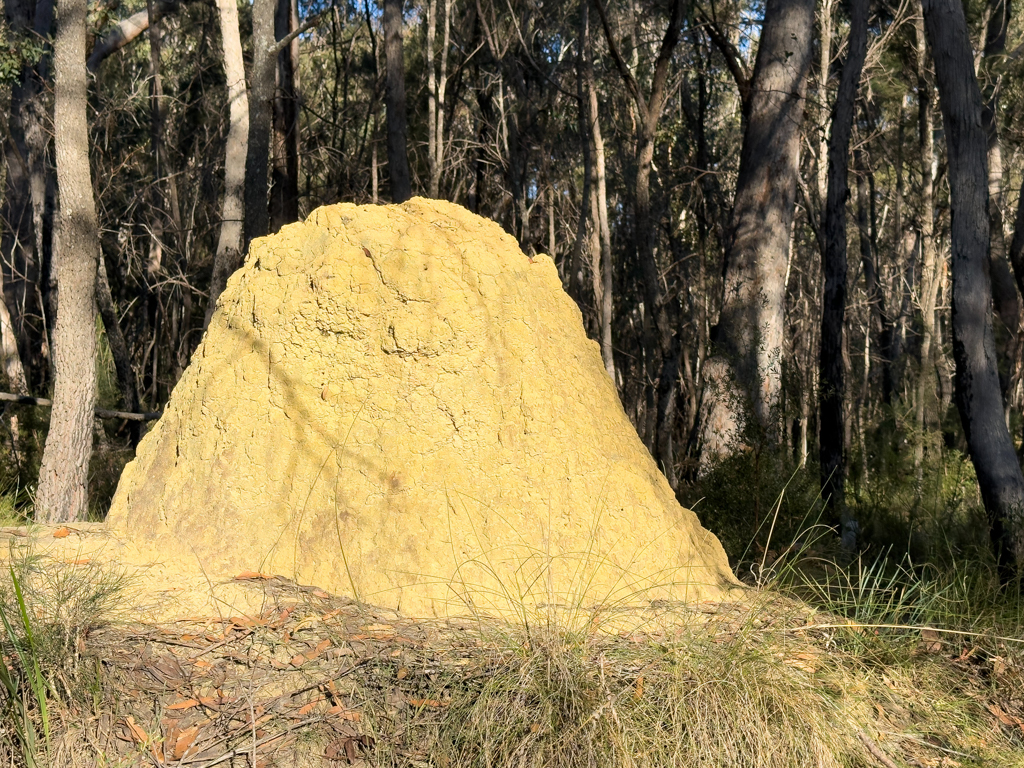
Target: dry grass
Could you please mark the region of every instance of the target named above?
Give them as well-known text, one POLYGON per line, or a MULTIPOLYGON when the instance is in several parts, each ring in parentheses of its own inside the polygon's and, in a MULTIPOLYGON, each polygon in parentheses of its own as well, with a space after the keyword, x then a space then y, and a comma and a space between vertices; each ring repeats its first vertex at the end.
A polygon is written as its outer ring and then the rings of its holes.
MULTIPOLYGON (((51 682, 52 747, 43 764, 77 766, 325 766, 366 765, 419 768, 639 766, 1024 766, 1024 654, 1014 640, 976 632, 882 626, 864 606, 857 622, 768 590, 753 593, 745 603, 662 606, 633 616, 630 630, 621 614, 602 631, 565 632, 553 623, 520 627, 488 622, 414 622, 277 578, 253 584, 268 598, 262 615, 151 626, 131 625, 109 620, 122 584, 116 576, 80 568, 45 568, 27 561, 22 568, 42 668, 51 682)), ((0 763, 25 766, 7 707, 0 722, 0 763)), ((892 606, 893 584, 876 581, 878 604, 892 606)), ((834 583, 829 594, 844 594, 834 583)))

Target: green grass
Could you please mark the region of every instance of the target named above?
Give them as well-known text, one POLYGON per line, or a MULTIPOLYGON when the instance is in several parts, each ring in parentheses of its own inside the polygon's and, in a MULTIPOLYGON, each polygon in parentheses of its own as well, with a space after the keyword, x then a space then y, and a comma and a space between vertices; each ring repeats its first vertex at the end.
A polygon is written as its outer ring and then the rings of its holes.
POLYGON ((87 702, 95 689, 95 666, 84 662, 81 652, 82 640, 92 629, 109 621, 121 602, 121 594, 127 582, 122 574, 98 566, 45 563, 39 558, 12 549, 8 558, 8 578, 0 583, 0 650, 0 681, 3 704, 0 708, 0 751, 14 763, 31 767, 53 765, 53 734, 57 727, 53 720, 64 723, 82 703, 87 702))

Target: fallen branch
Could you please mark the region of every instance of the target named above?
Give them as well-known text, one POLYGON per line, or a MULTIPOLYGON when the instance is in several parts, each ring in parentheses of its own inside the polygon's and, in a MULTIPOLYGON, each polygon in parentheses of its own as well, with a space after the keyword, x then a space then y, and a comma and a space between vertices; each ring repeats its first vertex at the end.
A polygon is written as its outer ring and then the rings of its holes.
MULTIPOLYGON (((142 422, 156 420, 162 415, 162 411, 138 413, 118 411, 96 408, 95 415, 104 419, 120 419, 142 422)), ((21 405, 31 405, 45 407, 51 407, 53 402, 49 399, 0 392, 0 400, 21 405)))

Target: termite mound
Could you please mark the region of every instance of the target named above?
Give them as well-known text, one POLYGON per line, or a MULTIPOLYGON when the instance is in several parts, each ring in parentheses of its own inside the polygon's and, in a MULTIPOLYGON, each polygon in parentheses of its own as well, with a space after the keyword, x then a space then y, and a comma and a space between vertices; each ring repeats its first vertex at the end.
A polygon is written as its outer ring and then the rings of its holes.
POLYGON ((720 598, 736 584, 719 543, 677 499, 633 430, 603 365, 597 345, 586 337, 579 310, 563 290, 554 264, 546 255, 529 260, 502 228, 453 204, 417 198, 399 206, 332 205, 253 243, 243 268, 232 276, 203 339, 165 409, 122 476, 108 519, 111 528, 154 562, 190 563, 208 579, 227 579, 241 572, 271 573, 418 617, 479 613, 520 616, 541 608, 589 609, 720 598))

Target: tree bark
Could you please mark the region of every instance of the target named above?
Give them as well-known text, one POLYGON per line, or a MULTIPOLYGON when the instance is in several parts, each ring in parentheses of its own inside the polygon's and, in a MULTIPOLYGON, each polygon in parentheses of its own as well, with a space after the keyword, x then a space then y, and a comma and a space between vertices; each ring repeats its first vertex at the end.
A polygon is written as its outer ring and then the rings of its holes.
POLYGON ((934 391, 933 358, 933 344, 937 295, 939 285, 934 230, 934 207, 935 159, 932 99, 933 90, 928 75, 926 57, 926 44, 923 16, 919 15, 915 20, 917 35, 917 81, 921 178, 920 243, 921 269, 919 285, 919 299, 922 317, 922 329, 919 361, 920 365, 915 396, 915 423, 914 460, 917 494, 922 491, 926 404, 934 391))
POLYGON ((249 127, 249 111, 236 0, 218 0, 218 9, 223 48, 225 75, 228 90, 229 124, 225 148, 225 181, 221 223, 210 286, 210 298, 205 314, 204 329, 208 326, 219 296, 224 289, 228 278, 242 263, 245 175, 249 127))
POLYGON ((952 319, 956 401, 990 525, 993 548, 1005 579, 1017 570, 1024 556, 1024 480, 1003 415, 991 319, 991 292, 986 265, 989 235, 987 180, 987 141, 981 118, 982 98, 974 72, 971 42, 962 6, 957 0, 923 0, 924 21, 934 60, 948 149, 952 223, 952 319))
POLYGON ((723 303, 717 328, 712 335, 716 353, 706 364, 702 467, 737 450, 748 412, 754 417, 752 425, 772 442, 778 441, 773 416, 781 390, 785 281, 795 203, 806 78, 813 54, 814 0, 767 0, 749 98, 743 106, 747 117, 733 209, 726 239, 723 303))
MULTIPOLYGON (((273 103, 273 166, 271 192, 271 214, 270 231, 277 232, 284 225, 298 220, 299 132, 298 111, 299 77, 299 39, 295 35, 278 55, 277 66, 277 88, 273 103)), ((297 0, 277 0, 275 15, 275 40, 280 41, 299 28, 297 0)))
POLYGON ((54 336, 54 359, 55 381, 51 418, 40 469, 36 505, 37 520, 50 523, 85 519, 88 509, 88 470, 92 449, 96 375, 95 285, 100 248, 89 161, 85 53, 86 27, 86 0, 59 0, 57 33, 55 43, 55 143, 60 211, 57 252, 55 262, 59 301, 54 336))
MULTIPOLYGON (((98 266, 96 290, 97 306, 104 325, 120 388, 125 411, 134 413, 139 411, 139 400, 136 376, 132 366, 130 352, 122 331, 109 284, 104 257, 100 255, 98 259, 98 266)), ((137 447, 140 436, 140 422, 132 421, 129 426, 131 444, 133 448, 137 447)))
POLYGON ((670 432, 676 411, 674 398, 677 391, 679 344, 663 293, 661 276, 656 256, 657 228, 652 211, 650 185, 657 129, 668 94, 668 72, 673 53, 681 37, 681 28, 686 12, 684 0, 675 0, 654 67, 649 96, 645 97, 631 71, 622 58, 602 0, 595 0, 609 49, 626 87, 635 116, 636 136, 636 170, 634 182, 634 236, 643 279, 644 295, 644 357, 647 374, 647 394, 646 423, 642 436, 655 459, 671 480, 673 457, 662 453, 671 443, 663 433, 670 432), (672 399, 666 402, 656 402, 662 396, 672 399))
POLYGON ((1003 325, 1003 332, 997 335, 997 351, 1001 366, 1001 386, 1004 392, 1004 411, 1009 407, 1008 386, 1020 361, 1016 359, 1017 339, 1021 322, 1021 306, 1017 288, 1008 260, 1008 252, 1004 229, 1003 204, 1003 161, 998 114, 1002 82, 1000 60, 1004 53, 1011 7, 1003 0, 989 0, 986 9, 987 18, 984 51, 980 72, 983 103, 982 122, 988 141, 988 180, 990 235, 990 271, 994 304, 996 313, 1003 325))
POLYGON ((828 144, 828 173, 824 225, 825 252, 823 260, 824 288, 820 351, 819 426, 819 449, 822 495, 831 513, 831 522, 839 531, 844 550, 852 551, 856 545, 857 523, 846 512, 844 493, 845 470, 843 445, 845 380, 843 349, 847 286, 847 236, 846 203, 849 196, 848 179, 848 156, 857 94, 867 48, 867 30, 868 0, 850 0, 850 27, 847 59, 844 63, 831 119, 831 131, 828 144))
POLYGON ((387 148, 392 200, 396 203, 404 202, 412 196, 407 147, 407 128, 403 44, 402 34, 403 28, 403 0, 384 0, 383 20, 385 41, 386 75, 386 92, 387 148))
MULTIPOLYGON (((150 106, 150 136, 153 167, 153 180, 150 188, 149 223, 149 249, 146 270, 146 283, 149 291, 157 281, 162 268, 166 214, 165 209, 165 200, 162 187, 164 174, 163 127, 164 118, 161 64, 161 32, 159 22, 149 24, 148 33, 150 48, 149 96, 150 106)), ((154 0, 148 0, 149 17, 155 19, 157 14, 154 0)), ((156 304, 156 298, 150 294, 149 301, 156 304)), ((157 311, 155 305, 150 312, 157 311)))
POLYGON ((245 235, 243 252, 247 249, 252 239, 266 235, 269 229, 268 170, 272 121, 272 102, 274 97, 276 54, 275 49, 274 24, 276 0, 253 0, 252 25, 253 64, 250 76, 249 113, 249 131, 245 169, 245 235))
MULTIPOLYGON (((5 225, 2 229, 3 268, 6 272, 4 290, 12 314, 11 324, 18 337, 27 385, 30 380, 37 386, 47 386, 52 361, 50 353, 50 330, 53 318, 46 301, 49 294, 53 190, 52 160, 50 155, 49 88, 45 86, 50 60, 48 49, 35 65, 25 64, 11 89, 4 149, 6 172, 2 216, 5 225)), ((23 0, 5 3, 5 17, 13 34, 49 38, 53 19, 53 0, 23 0)))
POLYGON ((95 72, 106 58, 131 43, 148 30, 151 24, 177 11, 181 4, 181 0, 159 0, 142 10, 122 20, 95 42, 94 46, 86 65, 90 72, 95 72))
MULTIPOLYGON (((580 146, 583 162, 583 177, 576 234, 569 259, 567 292, 582 307, 583 254, 587 237, 588 224, 591 217, 592 199, 593 155, 591 126, 595 117, 591 112, 586 62, 590 50, 589 27, 589 2, 581 2, 579 8, 580 15, 579 30, 579 42, 576 65, 577 105, 580 146)), ((597 249, 592 248, 591 259, 595 302, 599 304, 601 299, 600 264, 600 244, 594 237, 591 245, 597 244, 597 249)), ((600 315, 599 305, 596 312, 600 315)))

